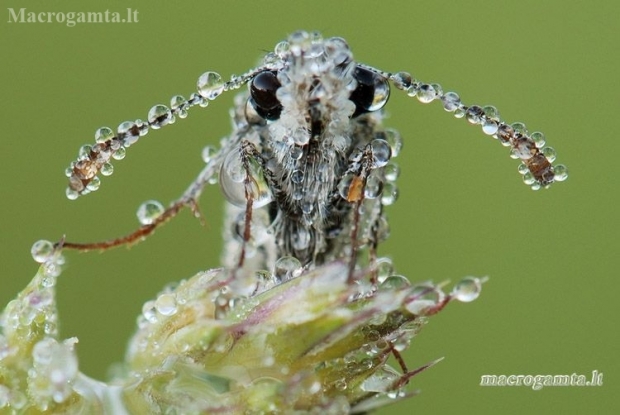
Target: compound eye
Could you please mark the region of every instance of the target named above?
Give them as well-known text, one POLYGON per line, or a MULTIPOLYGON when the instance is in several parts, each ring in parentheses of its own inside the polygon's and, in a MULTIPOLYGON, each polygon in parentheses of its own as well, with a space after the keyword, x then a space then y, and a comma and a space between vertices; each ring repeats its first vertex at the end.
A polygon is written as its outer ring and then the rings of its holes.
POLYGON ((387 103, 390 93, 389 83, 387 79, 372 71, 362 67, 357 66, 354 72, 353 76, 357 83, 355 90, 351 94, 349 98, 357 107, 353 115, 354 118, 364 113, 376 111, 380 109, 387 103))
POLYGON ((268 120, 275 120, 279 118, 282 108, 282 106, 276 96, 276 92, 281 85, 275 72, 266 70, 256 75, 252 80, 250 86, 250 102, 253 107, 260 116, 268 120))

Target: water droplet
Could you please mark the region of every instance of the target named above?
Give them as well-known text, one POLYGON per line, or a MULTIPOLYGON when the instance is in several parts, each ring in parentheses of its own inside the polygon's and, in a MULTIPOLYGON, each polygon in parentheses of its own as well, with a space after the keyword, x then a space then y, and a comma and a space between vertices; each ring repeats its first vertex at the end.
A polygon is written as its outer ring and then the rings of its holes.
POLYGON ((384 107, 387 102, 389 98, 390 92, 389 81, 381 76, 374 76, 374 94, 372 99, 372 103, 366 109, 367 111, 372 112, 376 111, 384 107))
POLYGON ((147 118, 150 125, 154 129, 158 129, 166 125, 174 120, 174 116, 173 116, 171 111, 168 107, 164 105, 159 104, 154 106, 149 110, 147 118))
POLYGON ((364 194, 365 198, 370 199, 375 199, 380 195, 383 188, 383 183, 381 179, 375 175, 371 175, 368 179, 365 186, 364 190, 364 194))
POLYGON ((513 138, 512 143, 511 158, 518 158, 522 160, 527 160, 531 158, 537 152, 535 144, 527 137, 523 136, 517 136, 513 138))
POLYGON ((370 392, 385 392, 389 391, 398 380, 400 378, 400 374, 391 367, 386 365, 385 366, 379 367, 373 375, 368 378, 362 383, 361 388, 363 391, 370 392))
POLYGON ((482 128, 483 132, 487 135, 493 135, 497 133, 498 129, 498 125, 497 121, 486 118, 485 118, 483 122, 482 123, 482 128))
POLYGON ((537 148, 542 148, 545 144, 546 143, 544 134, 541 132, 536 131, 538 132, 533 132, 530 136, 530 138, 537 148))
POLYGON ((294 183, 298 184, 302 183, 304 178, 304 174, 302 170, 296 169, 298 170, 294 170, 291 174, 291 181, 294 183))
POLYGON ((340 195, 343 199, 348 200, 350 190, 352 182, 357 176, 351 173, 348 173, 342 178, 338 184, 338 190, 340 195))
POLYGON ((448 92, 441 97, 444 109, 449 112, 453 112, 457 110, 461 106, 461 102, 460 98, 458 94, 454 92, 448 92))
POLYGON ((381 283, 394 272, 393 264, 391 259, 386 257, 379 257, 375 262, 374 267, 379 283, 381 283))
MULTIPOLYGON (((305 215, 310 215, 314 209, 314 203, 311 199, 310 201, 304 201, 301 206, 302 213, 305 215)), ((312 220, 309 218, 307 218, 307 220, 312 220)), ((310 223, 312 222, 307 222, 310 223)))
POLYGON ((411 86, 407 89, 407 95, 410 97, 415 97, 417 94, 419 90, 419 83, 416 81, 414 81, 411 86))
POLYGON ((96 176, 91 179, 91 181, 86 185, 86 189, 87 189, 90 191, 95 191, 99 189, 100 185, 100 181, 99 177, 96 176))
POLYGON ((55 251, 53 243, 49 241, 45 240, 39 240, 33 244, 31 250, 31 254, 34 260, 38 263, 44 263, 50 260, 53 256, 55 251))
POLYGON ((150 300, 145 303, 144 304, 142 308, 142 314, 146 321, 150 322, 151 323, 156 323, 157 321, 157 310, 155 306, 155 301, 150 300))
POLYGON ((394 163, 388 163, 384 168, 384 176, 387 181, 392 182, 396 180, 399 177, 400 173, 400 169, 398 165, 394 163))
POLYGON ((510 145, 510 142, 515 133, 513 128, 509 125, 505 124, 500 124, 498 128, 497 135, 498 138, 502 144, 506 146, 510 145))
POLYGON ((85 159, 89 159, 92 148, 92 146, 88 144, 86 144, 81 146, 78 152, 78 159, 82 160, 85 159))
POLYGON ((556 150, 551 147, 545 147, 542 149, 542 153, 546 159, 550 162, 553 162, 556 158, 556 150))
POLYGON ((476 299, 479 295, 481 291, 482 287, 480 279, 473 277, 467 277, 463 279, 453 288, 452 295, 456 300, 463 302, 470 302, 476 299))
POLYGON ((264 206, 272 201, 272 195, 264 175, 263 170, 258 161, 251 156, 247 156, 245 167, 238 147, 231 151, 226 157, 220 169, 219 181, 222 191, 229 202, 236 206, 245 207, 247 203, 246 194, 246 186, 249 187, 248 191, 253 200, 252 206, 256 208, 264 206), (246 184, 246 174, 248 179, 246 184))
POLYGON ((201 96, 209 100, 213 100, 219 96, 224 90, 225 86, 220 75, 216 72, 208 71, 201 75, 198 80, 197 85, 198 91, 201 96))
POLYGON ((381 201, 382 205, 387 206, 393 204, 398 198, 398 188, 394 183, 390 182, 386 182, 383 186, 381 197, 381 201))
POLYGON ((301 262, 297 258, 290 256, 285 256, 280 258, 275 262, 273 275, 278 281, 283 282, 291 279, 301 274, 302 268, 301 262))
POLYGON ((445 295, 440 289, 429 283, 423 283, 414 286, 408 299, 405 305, 406 309, 413 314, 418 315, 423 314, 428 309, 433 307, 442 301, 445 295))
POLYGON ((177 305, 175 295, 170 293, 166 293, 160 295, 155 302, 155 307, 160 314, 167 316, 174 315, 177 311, 177 305))
POLYGON ((334 382, 334 388, 339 391, 345 391, 347 388, 347 383, 345 377, 334 382))
POLYGON ((66 197, 70 200, 76 200, 79 196, 79 195, 78 191, 74 190, 69 187, 67 187, 66 190, 66 197))
POLYGON ((411 84, 412 82, 412 78, 410 74, 406 72, 399 72, 394 74, 393 74, 391 78, 396 88, 402 90, 407 90, 411 84))
POLYGON ((433 101, 437 96, 437 94, 435 90, 432 85, 427 84, 424 84, 420 85, 416 95, 420 103, 429 103, 433 101))
POLYGON ((100 171, 103 176, 108 176, 112 175, 114 170, 114 166, 110 163, 105 163, 101 168, 101 170, 100 171))
POLYGON ((480 124, 482 121, 484 113, 482 108, 480 106, 476 105, 472 105, 467 109, 465 114, 466 118, 470 124, 480 124))
POLYGON ((126 151, 125 147, 120 146, 113 154, 112 157, 113 158, 116 160, 120 160, 124 159, 126 155, 126 151))
POLYGON ((95 131, 95 141, 98 143, 104 143, 110 140, 114 137, 114 131, 108 127, 101 127, 95 131))
POLYGON ((511 124, 512 129, 514 130, 515 134, 527 135, 528 133, 527 129, 525 124, 520 122, 515 122, 511 124))
POLYGON ((293 200, 300 200, 303 198, 304 194, 304 189, 301 187, 295 187, 293 190, 292 194, 291 196, 293 200))
POLYGON ((293 160, 298 160, 302 157, 303 153, 303 147, 299 146, 293 146, 290 150, 290 155, 293 160))
POLYGON ((274 49, 275 54, 281 59, 284 59, 288 53, 290 49, 290 43, 286 41, 282 41, 277 44, 276 45, 274 49))
POLYGON ((212 160, 214 155, 217 154, 217 150, 214 146, 208 145, 203 148, 201 155, 204 162, 204 163, 208 163, 212 160))
POLYGON ((95 162, 100 164, 108 162, 111 156, 112 152, 110 148, 104 144, 98 144, 95 145, 92 149, 94 154, 90 157, 94 157, 95 162))
POLYGON ((380 139, 374 139, 370 144, 372 152, 372 156, 373 168, 377 168, 385 166, 391 158, 391 150, 390 146, 386 140, 380 139))
POLYGON ((568 178, 568 170, 566 166, 561 164, 559 165, 554 166, 554 180, 559 182, 564 181, 568 178))
POLYGON ((137 142, 140 136, 140 131, 138 127, 135 122, 131 121, 125 121, 118 126, 117 132, 119 137, 122 141, 122 145, 125 147, 128 147, 137 142))
POLYGON ((156 220, 165 210, 164 206, 158 201, 154 200, 149 200, 142 203, 139 207, 136 214, 141 225, 149 225, 153 224, 156 220))
POLYGON ((378 139, 383 139, 388 142, 391 149, 391 153, 392 157, 396 157, 402 149, 403 144, 402 139, 398 131, 391 129, 387 129, 384 131, 378 132, 374 137, 378 139))
POLYGON ((411 282, 405 277, 401 275, 389 275, 381 284, 381 290, 399 290, 407 288, 411 286, 411 282))
POLYGON ((527 185, 531 185, 535 183, 536 181, 536 180, 533 174, 528 170, 523 176, 523 182, 527 185))
POLYGON ((182 119, 186 118, 188 114, 187 110, 188 104, 184 97, 180 95, 176 95, 171 98, 170 103, 170 108, 178 117, 182 119))
POLYGON ((237 183, 243 183, 246 175, 244 167, 242 161, 239 148, 235 148, 227 155, 222 165, 222 173, 226 175, 232 182, 237 183))

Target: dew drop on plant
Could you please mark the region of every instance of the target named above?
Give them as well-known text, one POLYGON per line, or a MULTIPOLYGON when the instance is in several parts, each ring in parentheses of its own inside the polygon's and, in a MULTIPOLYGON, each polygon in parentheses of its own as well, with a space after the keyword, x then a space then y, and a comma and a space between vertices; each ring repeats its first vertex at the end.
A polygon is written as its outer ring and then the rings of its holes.
POLYGON ((198 80, 197 85, 198 91, 201 96, 209 100, 212 100, 218 97, 224 90, 224 84, 220 75, 216 72, 208 71, 201 75, 198 80))
POLYGON ((563 181, 567 179, 568 177, 568 170, 565 165, 559 164, 561 165, 556 165, 554 168, 554 180, 557 181, 563 181))
POLYGON ((298 169, 295 169, 291 174, 291 181, 294 183, 298 184, 302 183, 304 178, 304 174, 302 170, 298 169))
POLYGON ((136 123, 132 121, 125 121, 118 126, 117 132, 120 139, 122 136, 122 142, 123 146, 128 147, 137 142, 140 136, 136 123))
POLYGON ((338 191, 340 195, 343 199, 348 199, 350 189, 353 182, 353 181, 356 177, 353 173, 349 173, 343 177, 340 181, 338 185, 338 191))
POLYGON ((252 207, 257 208, 267 205, 272 199, 272 195, 267 182, 264 176, 262 168, 256 160, 250 158, 246 159, 247 171, 238 148, 234 148, 226 157, 221 167, 219 177, 219 181, 222 191, 229 202, 236 206, 245 207, 247 203, 246 194, 246 185, 253 200, 252 207))
POLYGON ((375 262, 375 268, 378 280, 381 283, 391 275, 393 274, 394 270, 393 264, 391 259, 386 257, 379 257, 375 262))
POLYGON ((81 146, 78 152, 78 159, 87 159, 89 156, 92 150, 92 146, 88 144, 86 144, 81 146))
POLYGON ((436 97, 437 95, 435 89, 432 85, 427 84, 424 84, 420 85, 416 95, 420 103, 429 103, 433 101, 436 97))
POLYGON ((78 191, 74 190, 69 187, 67 187, 66 190, 66 195, 67 199, 72 200, 76 200, 79 196, 79 195, 78 191))
POLYGON ((470 124, 480 124, 482 121, 484 113, 482 108, 480 106, 476 105, 472 105, 466 110, 465 114, 466 118, 470 124))
POLYGON ((114 136, 114 132, 111 128, 107 127, 101 127, 95 131, 95 141, 98 143, 104 143, 109 140, 111 140, 114 136))
POLYGON ((537 148, 542 148, 545 144, 546 142, 544 134, 541 132, 535 131, 537 132, 533 132, 530 136, 530 139, 534 142, 537 148))
POLYGON ((480 279, 473 277, 467 277, 463 279, 453 288, 452 295, 456 300, 463 302, 470 302, 476 299, 479 295, 481 291, 481 283, 480 279))
POLYGON ((384 184, 381 196, 381 201, 382 205, 387 206, 393 204, 398 198, 398 188, 393 182, 389 182, 384 184))
POLYGON ((149 200, 142 203, 139 207, 136 214, 141 225, 152 225, 155 221, 165 210, 164 206, 159 202, 155 200, 149 200))
POLYGON ((394 163, 388 163, 384 168, 384 176, 386 180, 391 182, 395 181, 398 177, 400 173, 400 170, 398 165, 394 163))
POLYGON ((208 145, 203 148, 201 155, 204 162, 204 163, 208 163, 212 160, 213 156, 217 153, 217 150, 214 146, 208 145))
POLYGON ((101 168, 101 170, 100 171, 103 176, 108 176, 112 175, 114 170, 114 166, 110 163, 105 163, 101 168))
POLYGON ((174 315, 177 311, 177 303, 174 295, 170 293, 166 293, 160 295, 155 302, 155 307, 160 314, 167 316, 174 315))
POLYGON ((549 162, 553 162, 556 158, 556 150, 551 147, 545 147, 542 149, 542 153, 549 162))
POLYGON ((372 156, 373 168, 383 167, 387 164, 391 157, 391 148, 387 141, 380 139, 374 139, 370 144, 372 152, 372 156))
POLYGON ((124 159, 126 154, 126 150, 125 147, 120 146, 113 154, 112 157, 113 158, 116 160, 120 160, 124 159))
POLYGON ((498 124, 496 120, 487 119, 483 121, 482 126, 483 132, 488 135, 492 135, 497 133, 498 128, 498 124))
POLYGON ((380 178, 372 174, 368 179, 366 185, 364 189, 364 195, 366 199, 375 199, 380 195, 383 188, 383 183, 380 178))
POLYGON ((95 191, 99 189, 100 185, 100 179, 96 176, 94 176, 91 180, 86 186, 86 188, 90 191, 95 191))
POLYGON ((380 286, 382 290, 398 290, 408 288, 411 284, 409 280, 405 277, 401 275, 391 275, 382 282, 380 286))
POLYGON ((174 121, 174 117, 171 111, 167 106, 160 104, 154 106, 149 110, 148 114, 147 119, 152 129, 158 129, 174 121))
POLYGON ((187 103, 184 97, 180 95, 176 95, 171 98, 170 103, 170 107, 172 111, 174 111, 177 116, 182 119, 186 118, 188 114, 186 107, 187 103))
POLYGON ((153 323, 157 322, 157 310, 155 304, 155 302, 151 300, 152 301, 148 301, 143 305, 142 310, 142 314, 143 316, 148 322, 153 323))
POLYGON ((369 377, 362 383, 361 388, 363 391, 370 392, 385 392, 389 391, 392 387, 398 380, 401 376, 394 369, 389 366, 384 366, 377 369, 377 370, 373 375, 369 377))
POLYGON ((515 122, 511 124, 512 129, 514 130, 514 134, 516 135, 519 134, 523 135, 527 135, 528 131, 526 126, 524 123, 520 122, 515 122))
POLYGON ((344 391, 346 390, 348 386, 345 377, 334 382, 334 388, 339 391, 344 391))
POLYGON ((34 260, 38 263, 44 263, 50 260, 54 254, 54 246, 52 242, 45 240, 39 240, 32 245, 31 252, 32 256, 34 260))

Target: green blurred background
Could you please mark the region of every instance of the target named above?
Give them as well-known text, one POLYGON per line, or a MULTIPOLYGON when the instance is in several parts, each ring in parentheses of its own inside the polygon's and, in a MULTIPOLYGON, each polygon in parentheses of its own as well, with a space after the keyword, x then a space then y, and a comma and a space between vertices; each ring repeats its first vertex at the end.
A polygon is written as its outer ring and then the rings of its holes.
MULTIPOLYGON (((0 141, 1 239, 0 304, 6 304, 37 272, 29 251, 37 239, 92 241, 122 235, 138 226, 134 211, 143 200, 154 198, 166 203, 180 194, 201 168, 201 147, 215 143, 229 131, 228 111, 234 94, 225 95, 205 110, 193 109, 189 119, 148 135, 115 165, 115 175, 103 180, 101 191, 72 203, 66 199, 64 170, 82 144, 92 142, 95 128, 145 116, 152 104, 167 103, 171 95, 193 93, 198 75, 212 69, 227 77, 252 67, 260 55, 297 28, 346 37, 358 60, 392 71, 407 70, 418 78, 458 92, 466 104, 495 104, 506 121, 524 121, 531 131, 542 130, 570 170, 569 181, 535 193, 524 185, 506 149, 463 120, 456 120, 435 103, 425 106, 396 92, 391 99, 387 124, 400 130, 406 146, 397 160, 402 168, 399 200, 388 212, 392 226, 391 238, 380 250, 394 259, 398 271, 413 280, 458 281, 463 275, 491 276, 480 299, 472 304, 452 304, 422 331, 405 357, 412 368, 444 355, 446 360, 412 380, 422 395, 382 410, 381 414, 420 413, 619 413, 618 296, 618 143, 614 126, 620 105, 619 58, 620 2, 612 1, 362 1, 195 1, 171 2, 137 1, 5 1, 6 7, 26 7, 30 11, 123 11, 129 6, 139 11, 139 24, 9 24, 7 9, 1 26, 2 137, 0 141), (552 387, 537 391, 524 387, 480 388, 481 374, 589 374, 593 369, 604 373, 603 387, 552 387)), ((78 352, 83 372, 104 379, 109 364, 120 360, 142 304, 166 284, 219 264, 222 197, 214 186, 203 196, 201 206, 209 224, 203 228, 186 211, 143 244, 102 254, 67 252, 67 265, 57 287, 63 337, 78 336, 78 352)))

